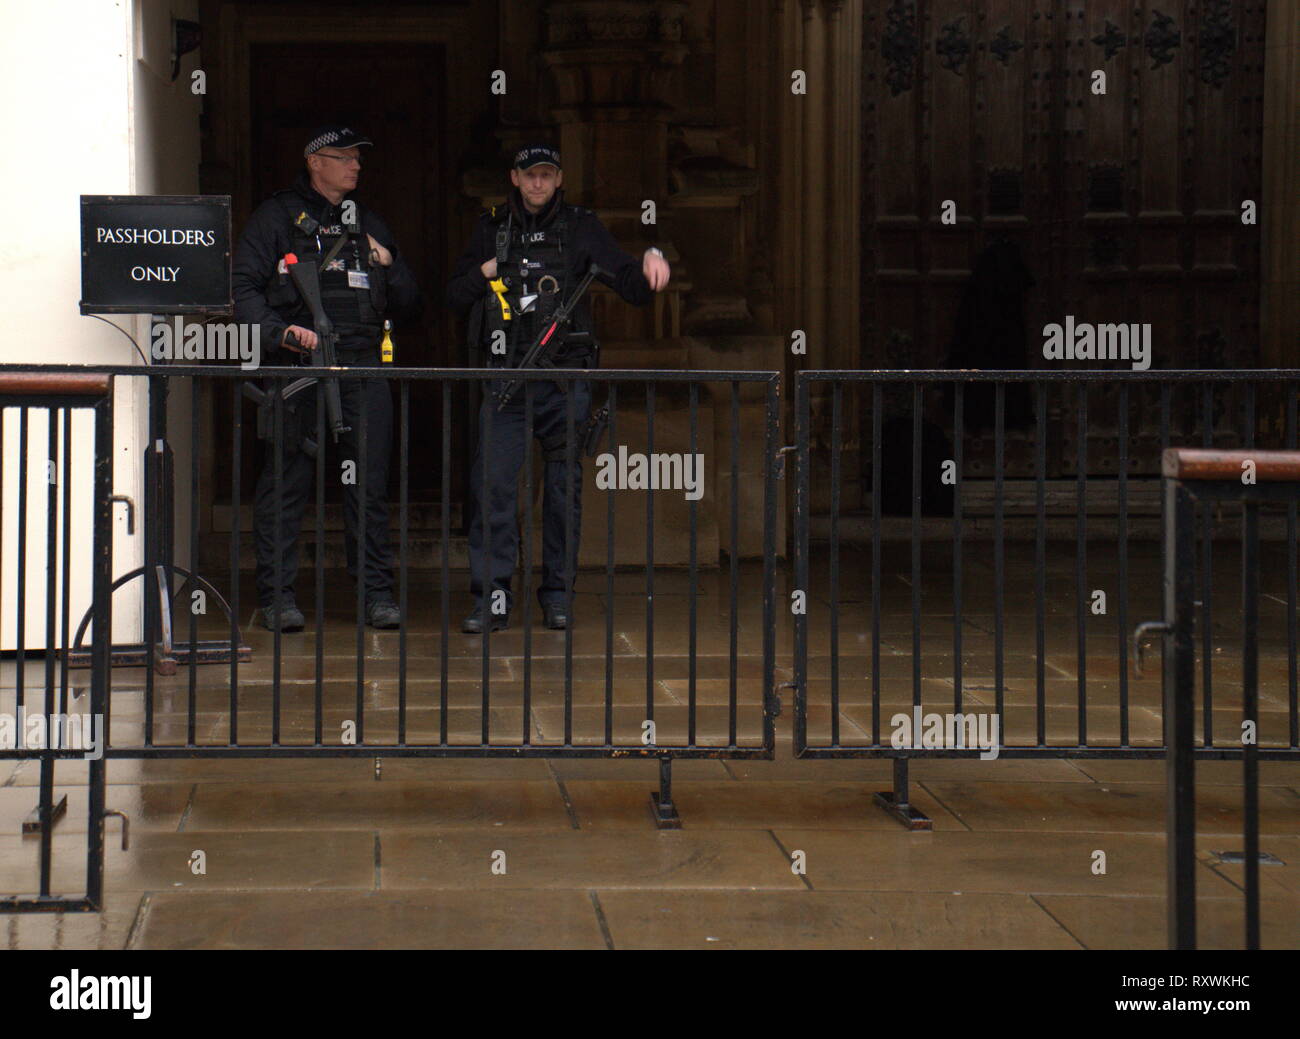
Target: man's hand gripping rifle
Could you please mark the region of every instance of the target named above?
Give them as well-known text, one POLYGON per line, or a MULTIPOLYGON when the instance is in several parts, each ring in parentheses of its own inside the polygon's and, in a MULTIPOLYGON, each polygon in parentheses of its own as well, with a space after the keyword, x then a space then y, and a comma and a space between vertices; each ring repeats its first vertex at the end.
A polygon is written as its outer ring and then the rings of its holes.
MULTIPOLYGON (((301 297, 310 310, 318 341, 316 349, 309 351, 311 367, 337 367, 337 334, 323 308, 318 271, 313 263, 300 263, 292 252, 283 257, 286 268, 301 297)), ((350 428, 343 421, 338 379, 324 379, 324 393, 327 417, 335 444, 350 428)), ((272 398, 270 394, 246 382, 242 391, 259 406, 259 438, 271 439, 272 398)), ((314 376, 293 380, 280 395, 287 402, 318 381, 314 376)), ((309 436, 303 435, 302 448, 308 456, 315 457, 317 446, 309 436)), ((286 339, 286 345, 297 346, 297 339, 290 334, 286 339)))

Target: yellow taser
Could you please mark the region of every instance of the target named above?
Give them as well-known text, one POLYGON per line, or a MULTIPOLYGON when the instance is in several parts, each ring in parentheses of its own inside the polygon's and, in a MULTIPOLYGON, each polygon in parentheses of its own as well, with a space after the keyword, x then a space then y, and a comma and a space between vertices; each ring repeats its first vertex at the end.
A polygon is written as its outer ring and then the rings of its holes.
POLYGON ((491 289, 498 299, 501 307, 503 320, 510 321, 512 317, 510 308, 506 296, 506 285, 502 278, 493 279, 489 284, 491 289))

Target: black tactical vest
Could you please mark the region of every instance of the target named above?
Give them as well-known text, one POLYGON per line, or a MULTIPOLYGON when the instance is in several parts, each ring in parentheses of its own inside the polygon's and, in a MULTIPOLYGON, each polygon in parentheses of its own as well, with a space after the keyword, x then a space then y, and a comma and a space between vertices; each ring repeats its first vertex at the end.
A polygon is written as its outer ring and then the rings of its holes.
MULTIPOLYGON (((330 319, 339 338, 340 349, 359 351, 377 346, 382 335, 382 317, 386 307, 386 267, 370 264, 368 242, 363 231, 348 232, 342 225, 323 225, 317 234, 307 234, 295 222, 304 209, 302 197, 296 191, 282 191, 276 196, 288 213, 291 226, 292 250, 301 262, 313 262, 317 267, 336 244, 339 232, 348 237, 319 276, 323 309, 330 319)), ((287 284, 295 299, 298 294, 287 275, 279 274, 280 280, 287 284)), ((310 312, 305 303, 298 299, 300 314, 309 318, 310 312)))
MULTIPOLYGON (((485 300, 482 341, 489 366, 515 366, 559 305, 571 295, 578 280, 572 272, 572 208, 559 201, 556 217, 545 227, 525 230, 509 205, 498 207, 492 212, 498 279, 503 283, 508 319, 501 297, 490 283, 485 300), (497 333, 504 333, 507 355, 492 352, 492 344, 497 333)), ((573 332, 590 332, 590 313, 585 298, 571 317, 569 341, 558 346, 550 355, 553 362, 565 366, 586 367, 594 353, 588 336, 574 337, 573 332)))

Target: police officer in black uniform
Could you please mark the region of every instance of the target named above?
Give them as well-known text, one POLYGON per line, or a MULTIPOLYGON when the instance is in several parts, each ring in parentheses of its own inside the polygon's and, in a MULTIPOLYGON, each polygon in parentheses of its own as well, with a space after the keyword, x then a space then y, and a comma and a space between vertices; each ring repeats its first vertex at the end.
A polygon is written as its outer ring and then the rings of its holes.
MULTIPOLYGON (((659 249, 648 249, 640 261, 623 251, 593 211, 564 203, 559 152, 537 144, 518 151, 511 174, 513 188, 505 204, 482 217, 447 286, 447 304, 460 315, 470 314, 471 343, 481 346, 489 366, 515 367, 557 305, 568 299, 593 262, 607 274, 598 277, 631 305, 645 305, 668 284, 670 269, 659 249)), ((587 381, 563 383, 537 381, 521 385, 504 409, 498 410, 492 392, 485 394, 481 410, 478 452, 472 467, 469 548, 474 609, 461 626, 466 633, 479 634, 489 622, 493 631, 507 627, 511 584, 517 556, 517 478, 525 457, 525 393, 532 394, 533 434, 541 441, 545 462, 543 509, 543 578, 538 594, 548 628, 564 629, 570 624, 566 602, 574 581, 568 562, 577 558, 581 481, 578 444, 569 443, 567 394, 573 394, 575 439, 581 437, 590 413, 591 391, 587 381), (566 552, 565 505, 570 460, 573 473, 573 546, 566 552), (488 437, 492 446, 485 489, 483 455, 488 437), (504 591, 505 613, 493 609, 496 591, 504 591), (490 536, 483 536, 483 507, 485 490, 490 536), (490 408, 490 434, 485 430, 490 408)), ((575 311, 569 334, 550 356, 558 367, 587 368, 597 364, 589 308, 585 298, 575 311)))
MULTIPOLYGON (((338 364, 377 367, 385 316, 414 316, 420 308, 420 294, 413 273, 400 257, 391 231, 380 218, 348 197, 358 183, 362 147, 372 142, 346 126, 327 126, 313 133, 304 150, 306 166, 291 189, 277 192, 253 213, 235 251, 231 268, 236 319, 260 325, 263 355, 272 364, 306 363, 309 351, 319 347, 310 312, 282 263, 287 252, 320 268, 321 303, 338 336, 338 364)), ((254 527, 258 593, 265 628, 299 632, 306 622, 293 597, 301 520, 313 488, 315 463, 303 449, 303 438, 316 436, 316 394, 313 387, 283 405, 282 501, 277 509, 273 449, 266 452, 255 493, 254 527), (281 570, 274 569, 277 541, 281 555, 281 570)), ((392 394, 386 380, 340 380, 343 423, 351 429, 338 439, 339 458, 357 461, 361 423, 366 423, 366 499, 363 522, 356 483, 344 482, 346 541, 349 574, 358 575, 356 531, 364 526, 365 546, 360 579, 364 581, 367 622, 378 629, 398 628, 402 620, 394 598, 386 495, 393 420, 392 394)), ((328 472, 342 472, 337 462, 328 472)))

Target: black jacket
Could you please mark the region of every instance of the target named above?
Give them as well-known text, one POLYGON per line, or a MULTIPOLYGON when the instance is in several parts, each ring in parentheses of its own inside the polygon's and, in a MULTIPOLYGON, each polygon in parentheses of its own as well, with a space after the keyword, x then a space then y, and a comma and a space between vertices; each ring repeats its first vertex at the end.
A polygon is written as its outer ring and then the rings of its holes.
MULTIPOLYGON (((296 291, 283 302, 272 304, 267 295, 278 282, 278 261, 293 248, 293 231, 289 210, 304 209, 325 227, 341 223, 341 207, 332 205, 312 187, 304 171, 293 184, 294 197, 268 198, 251 216, 238 242, 232 261, 232 289, 236 321, 260 324, 263 355, 277 348, 289 323, 311 328, 311 316, 301 308, 296 291)), ((398 251, 392 232, 376 214, 357 203, 357 215, 362 233, 371 235, 393 255, 393 262, 387 269, 387 316, 410 318, 417 316, 421 308, 421 295, 414 276, 398 251)), ((340 342, 341 347, 371 346, 375 344, 340 342)))
MULTIPOLYGON (((547 226, 557 218, 561 207, 565 208, 570 229, 566 248, 573 259, 572 273, 578 281, 593 261, 612 276, 597 279, 611 288, 625 301, 634 305, 646 305, 652 301, 654 294, 642 272, 641 261, 623 251, 592 210, 564 203, 561 190, 541 213, 531 214, 524 208, 518 189, 512 189, 508 204, 513 208, 516 220, 525 232, 547 226)), ((446 303, 457 315, 463 317, 489 293, 488 280, 482 275, 481 264, 496 256, 495 235, 497 219, 485 212, 476 225, 468 247, 457 260, 447 286, 446 303)))

